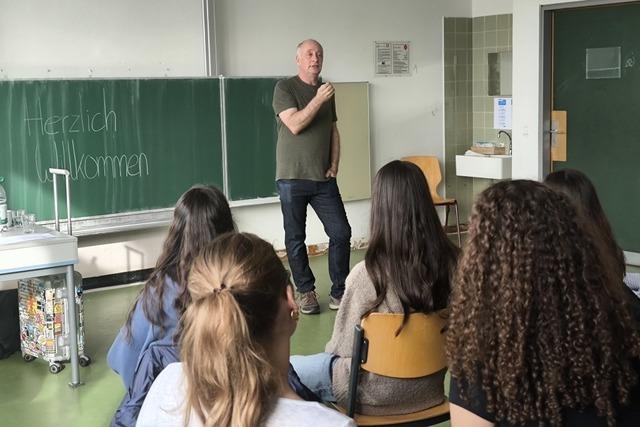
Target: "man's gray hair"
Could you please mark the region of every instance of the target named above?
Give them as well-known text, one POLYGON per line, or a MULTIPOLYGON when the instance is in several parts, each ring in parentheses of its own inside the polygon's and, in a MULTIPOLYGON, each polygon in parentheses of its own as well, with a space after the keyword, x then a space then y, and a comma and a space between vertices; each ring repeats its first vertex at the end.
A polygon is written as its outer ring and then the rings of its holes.
POLYGON ((323 47, 322 46, 317 40, 313 39, 309 38, 311 39, 306 39, 300 42, 297 46, 296 50, 296 54, 299 55, 301 47, 306 43, 314 43, 319 46, 322 51, 323 51, 323 47))

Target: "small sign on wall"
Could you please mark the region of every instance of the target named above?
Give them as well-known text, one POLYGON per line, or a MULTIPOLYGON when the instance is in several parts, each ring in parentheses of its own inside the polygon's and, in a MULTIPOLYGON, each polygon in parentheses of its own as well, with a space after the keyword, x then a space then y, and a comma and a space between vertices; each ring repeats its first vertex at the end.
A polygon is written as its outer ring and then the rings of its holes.
POLYGON ((406 76, 410 75, 410 42, 406 41, 374 41, 375 55, 375 76, 406 76))
POLYGON ((494 129, 503 129, 507 130, 512 129, 512 98, 496 97, 494 100, 494 129))

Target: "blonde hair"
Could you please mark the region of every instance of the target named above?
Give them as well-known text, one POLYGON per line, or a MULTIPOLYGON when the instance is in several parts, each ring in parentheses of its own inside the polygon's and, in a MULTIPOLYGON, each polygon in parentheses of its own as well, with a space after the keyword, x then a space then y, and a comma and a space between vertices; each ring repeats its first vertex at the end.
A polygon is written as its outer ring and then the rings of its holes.
MULTIPOLYGON (((254 235, 246 233, 234 233, 221 236, 205 247, 194 262, 188 284, 192 300, 182 319, 181 354, 187 381, 187 408, 193 409, 205 426, 249 427, 261 424, 272 408, 282 386, 280 378, 266 356, 263 345, 271 336, 281 300, 286 297, 286 288, 289 282, 287 273, 271 245, 254 235)), ((184 421, 188 424, 191 410, 187 410, 184 421)))

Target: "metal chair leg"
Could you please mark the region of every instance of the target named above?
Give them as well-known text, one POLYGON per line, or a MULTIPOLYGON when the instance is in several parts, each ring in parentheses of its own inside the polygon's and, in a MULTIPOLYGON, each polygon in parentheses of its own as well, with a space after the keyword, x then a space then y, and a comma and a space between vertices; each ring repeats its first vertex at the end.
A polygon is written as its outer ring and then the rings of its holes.
POLYGON ((445 220, 444 225, 445 233, 447 233, 448 221, 448 219, 450 211, 450 207, 449 205, 445 205, 445 220))
POLYGON ((461 238, 460 225, 459 218, 458 205, 457 200, 454 204, 456 217, 457 236, 458 236, 459 247, 461 247, 461 238))

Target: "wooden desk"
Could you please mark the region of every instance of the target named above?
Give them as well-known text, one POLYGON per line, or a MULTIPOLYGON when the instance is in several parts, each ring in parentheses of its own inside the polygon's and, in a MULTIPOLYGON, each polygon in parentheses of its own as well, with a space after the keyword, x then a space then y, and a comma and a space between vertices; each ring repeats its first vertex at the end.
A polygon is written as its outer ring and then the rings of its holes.
POLYGON ((67 294, 69 298, 68 310, 65 314, 69 327, 70 358, 72 376, 69 385, 74 388, 80 385, 77 337, 77 321, 76 306, 74 298, 75 288, 73 281, 73 266, 78 263, 77 238, 72 236, 55 231, 37 224, 33 234, 24 234, 18 229, 13 229, 0 233, 0 290, 15 289, 17 280, 54 274, 66 273, 67 294))

